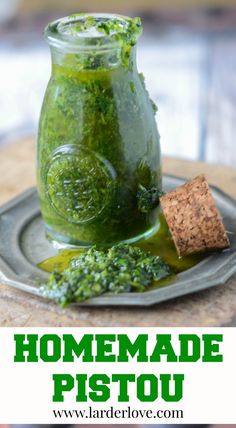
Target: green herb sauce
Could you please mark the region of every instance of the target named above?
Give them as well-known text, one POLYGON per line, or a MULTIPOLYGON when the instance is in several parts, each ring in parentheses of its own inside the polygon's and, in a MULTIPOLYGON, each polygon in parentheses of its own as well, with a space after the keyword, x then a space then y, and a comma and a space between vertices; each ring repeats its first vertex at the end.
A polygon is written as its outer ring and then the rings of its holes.
POLYGON ((83 37, 84 49, 76 53, 66 52, 52 48, 53 67, 52 74, 45 97, 40 120, 38 144, 38 187, 42 213, 49 237, 62 243, 81 246, 104 245, 110 246, 120 242, 133 242, 143 236, 147 236, 157 229, 159 219, 158 198, 152 197, 144 207, 140 188, 156 196, 161 190, 161 174, 159 137, 154 116, 156 111, 145 87, 143 76, 136 71, 134 45, 141 30, 140 20, 127 18, 123 26, 122 20, 113 18, 103 20, 95 18, 79 19, 77 28, 75 24, 80 15, 75 15, 72 21, 68 45, 72 37, 71 31, 80 32, 89 31, 94 27, 101 36, 95 38, 83 37), (100 49, 104 45, 107 49, 100 49))
MULTIPOLYGON (((143 285, 142 280, 142 270, 135 286, 131 286, 132 281, 129 276, 128 284, 124 277, 117 275, 117 266, 113 268, 111 263, 111 272, 104 272, 106 286, 98 285, 96 279, 97 269, 104 269, 104 260, 107 267, 107 257, 105 252, 98 252, 92 249, 92 261, 98 254, 97 263, 93 263, 95 270, 91 272, 92 264, 90 267, 90 276, 85 276, 88 271, 83 262, 83 269, 79 270, 78 274, 74 273, 71 279, 74 287, 71 286, 70 277, 71 267, 73 272, 76 265, 76 261, 87 254, 82 250, 62 250, 55 256, 44 261, 39 264, 40 268, 50 273, 54 272, 51 277, 48 284, 44 289, 44 295, 61 303, 69 301, 73 297, 75 300, 75 292, 77 291, 79 278, 85 278, 86 287, 83 286, 78 292, 78 299, 89 298, 94 295, 98 295, 108 290, 115 292, 128 291, 146 291, 152 288, 158 288, 168 285, 174 278, 177 273, 182 272, 192 267, 198 263, 203 259, 204 255, 194 255, 181 258, 177 254, 175 247, 163 215, 160 215, 160 229, 156 234, 147 239, 135 244, 134 255, 141 255, 139 260, 145 260, 145 269, 150 265, 152 270, 152 266, 158 256, 157 262, 158 270, 154 273, 160 276, 149 277, 148 284, 143 285), (114 277, 119 282, 115 282, 117 289, 113 284, 114 277), (137 252, 138 248, 142 250, 141 254, 137 252), (65 281, 64 272, 66 272, 66 284, 65 281), (67 290, 69 290, 69 296, 67 296, 67 290), (74 292, 70 295, 73 288, 74 292), (164 271, 165 275, 162 275, 164 271)), ((128 258, 126 253, 123 254, 121 266, 127 267, 130 260, 129 250, 132 251, 130 246, 116 246, 109 252, 111 261, 116 251, 124 248, 128 250, 128 258)), ((132 260, 132 270, 141 269, 134 256, 132 260)), ((86 262, 89 261, 89 257, 85 257, 86 262)), ((144 271, 144 278, 146 274, 146 269, 144 271)), ((129 274, 131 269, 127 268, 129 274)))
POLYGON ((157 281, 170 275, 171 271, 168 265, 164 263, 160 257, 151 255, 136 247, 126 244, 119 244, 112 247, 107 251, 100 251, 93 247, 87 253, 79 255, 71 260, 69 267, 61 273, 57 271, 53 272, 49 279, 47 284, 42 288, 42 292, 45 297, 52 299, 63 306, 69 303, 83 301, 92 297, 100 295, 108 291, 115 293, 129 292, 134 291, 144 291, 146 287, 154 281, 157 281))

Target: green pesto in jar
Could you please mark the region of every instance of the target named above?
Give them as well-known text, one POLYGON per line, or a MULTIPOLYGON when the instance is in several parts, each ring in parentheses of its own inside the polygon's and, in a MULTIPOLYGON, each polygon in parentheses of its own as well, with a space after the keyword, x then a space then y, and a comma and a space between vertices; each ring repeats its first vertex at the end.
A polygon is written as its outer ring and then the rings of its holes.
POLYGON ((137 72, 135 53, 135 44, 141 32, 141 20, 109 15, 85 15, 77 14, 50 24, 46 30, 46 36, 51 48, 52 56, 52 75, 46 92, 41 114, 38 141, 38 188, 42 213, 49 237, 55 241, 65 245, 75 245, 83 247, 94 245, 112 245, 118 242, 134 242, 143 237, 148 236, 158 229, 159 219, 158 201, 161 190, 161 174, 159 137, 155 120, 156 107, 152 102, 145 87, 143 75, 137 72))

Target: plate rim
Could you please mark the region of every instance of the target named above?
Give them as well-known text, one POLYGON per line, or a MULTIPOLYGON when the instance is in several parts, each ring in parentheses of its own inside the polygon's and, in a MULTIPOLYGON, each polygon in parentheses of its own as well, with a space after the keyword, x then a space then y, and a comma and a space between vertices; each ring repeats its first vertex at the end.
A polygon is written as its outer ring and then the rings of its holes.
MULTIPOLYGON (((109 293, 105 293, 101 295, 82 302, 72 303, 70 307, 81 307, 124 306, 128 307, 143 306, 152 306, 163 302, 209 289, 215 286, 224 285, 236 272, 236 250, 229 250, 218 253, 212 253, 205 259, 191 269, 176 275, 172 282, 165 286, 141 293, 123 293, 119 294, 109 293), (208 263, 210 259, 225 253, 229 254, 227 258, 217 270, 201 278, 197 277, 187 278, 183 277, 186 273, 199 267, 203 262, 208 263), (227 270, 224 266, 228 266, 227 270), (198 284, 201 280, 202 284, 198 284), (205 284, 207 279, 207 285, 205 284)), ((37 278, 37 271, 39 275, 41 270, 35 266, 35 281, 22 277, 14 272, 13 268, 6 263, 2 254, 0 254, 0 281, 5 284, 41 298, 45 301, 52 302, 44 297, 36 284, 37 278)), ((19 203, 28 198, 34 198, 38 193, 36 187, 30 187, 14 197, 0 206, 0 220, 5 213, 14 209, 19 203)), ((236 200, 218 187, 210 184, 210 188, 228 203, 236 208, 236 200)), ((163 179, 167 179, 177 181, 176 186, 183 184, 189 179, 171 174, 163 174, 163 179)), ((35 218, 41 212, 38 206, 37 213, 35 208, 21 224, 26 224, 29 219, 35 218)), ((26 257, 23 258, 30 264, 26 257)), ((232 220, 236 219, 236 213, 232 220)))

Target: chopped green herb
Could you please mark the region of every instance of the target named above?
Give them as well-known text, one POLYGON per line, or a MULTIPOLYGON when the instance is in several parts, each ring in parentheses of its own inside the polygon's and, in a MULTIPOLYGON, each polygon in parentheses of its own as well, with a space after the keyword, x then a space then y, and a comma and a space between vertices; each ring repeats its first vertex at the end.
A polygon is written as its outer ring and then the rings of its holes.
POLYGON ((152 187, 148 189, 141 185, 140 184, 139 189, 139 190, 137 194, 138 202, 138 208, 141 212, 146 213, 150 212, 159 205, 159 201, 160 197, 164 194, 160 189, 156 187, 152 187))
POLYGON ((92 297, 100 295, 108 291, 115 293, 130 292, 134 291, 139 292, 145 291, 146 287, 152 283, 170 275, 172 273, 170 268, 160 257, 151 255, 137 247, 126 244, 119 244, 112 247, 107 251, 99 251, 94 247, 88 250, 87 252, 72 259, 69 267, 61 273, 54 271, 51 275, 46 285, 42 289, 43 296, 55 301, 63 306, 69 303, 83 301, 92 297))
POLYGON ((76 32, 85 32, 89 29, 92 28, 106 35, 111 36, 115 35, 115 39, 118 41, 124 41, 128 42, 135 43, 138 36, 142 32, 142 28, 141 19, 138 17, 132 18, 120 16, 118 17, 106 15, 99 17, 87 14, 83 14, 73 14, 68 17, 72 21, 70 27, 72 36, 76 32), (74 20, 79 23, 78 25, 73 25, 74 20), (121 37, 122 34, 125 37, 121 37))

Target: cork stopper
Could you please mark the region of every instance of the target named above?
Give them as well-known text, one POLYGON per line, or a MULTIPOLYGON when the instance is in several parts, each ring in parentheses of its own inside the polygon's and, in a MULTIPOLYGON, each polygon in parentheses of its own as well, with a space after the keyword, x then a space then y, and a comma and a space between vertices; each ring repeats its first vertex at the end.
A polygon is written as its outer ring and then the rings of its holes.
POLYGON ((223 249, 229 247, 230 245, 223 223, 204 175, 199 175, 191 181, 166 194, 160 198, 160 203, 175 244, 177 251, 180 256, 185 256, 190 254, 212 250, 223 249))

